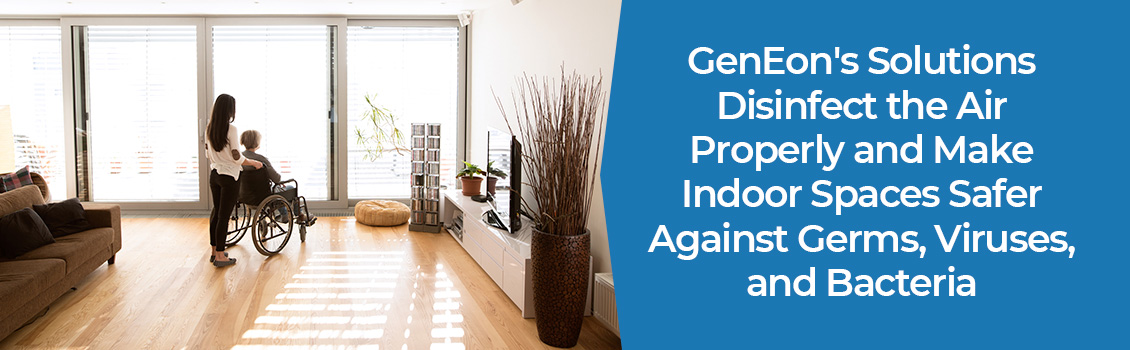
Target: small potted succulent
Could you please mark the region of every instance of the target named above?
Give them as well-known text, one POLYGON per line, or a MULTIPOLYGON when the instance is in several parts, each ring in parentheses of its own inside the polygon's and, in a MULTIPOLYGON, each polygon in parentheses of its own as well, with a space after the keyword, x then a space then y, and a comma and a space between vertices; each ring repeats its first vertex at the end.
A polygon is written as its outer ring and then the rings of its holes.
POLYGON ((496 184, 500 178, 506 178, 508 175, 504 170, 494 167, 494 161, 489 161, 487 167, 487 192, 493 195, 496 193, 496 184))
POLYGON ((464 161, 465 168, 455 175, 461 180, 462 186, 462 194, 466 196, 472 196, 481 194, 480 188, 483 179, 476 175, 487 173, 477 166, 468 162, 464 161))

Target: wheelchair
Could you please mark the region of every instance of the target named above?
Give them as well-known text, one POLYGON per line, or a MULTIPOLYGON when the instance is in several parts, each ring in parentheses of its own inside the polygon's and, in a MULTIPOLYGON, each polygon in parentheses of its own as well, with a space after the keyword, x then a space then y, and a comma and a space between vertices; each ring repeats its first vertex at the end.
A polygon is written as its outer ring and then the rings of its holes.
POLYGON ((279 253, 285 246, 289 240, 295 225, 297 225, 302 243, 306 240, 307 227, 311 226, 318 220, 309 213, 305 198, 298 195, 298 182, 292 179, 273 184, 263 169, 242 172, 238 181, 240 188, 238 203, 230 217, 226 242, 229 247, 235 245, 250 231, 254 247, 262 254, 268 256, 279 253), (302 209, 302 215, 295 215, 295 208, 302 209), (301 216, 306 220, 298 220, 301 216), (293 183, 293 187, 286 186, 293 183))

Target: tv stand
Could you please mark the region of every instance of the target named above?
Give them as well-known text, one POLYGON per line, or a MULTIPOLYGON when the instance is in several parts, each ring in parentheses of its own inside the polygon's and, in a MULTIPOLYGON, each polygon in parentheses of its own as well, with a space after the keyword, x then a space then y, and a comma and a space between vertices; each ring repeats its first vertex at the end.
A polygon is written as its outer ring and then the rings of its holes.
MULTIPOLYGON (((534 318, 532 275, 526 272, 531 271, 530 248, 533 232, 533 222, 523 216, 521 229, 512 234, 492 226, 483 220, 491 209, 489 203, 476 202, 468 196, 463 196, 460 189, 450 189, 443 192, 444 203, 441 215, 443 222, 452 223, 458 215, 462 217, 462 232, 459 236, 449 230, 449 234, 454 238, 483 270, 518 307, 524 318, 534 318)), ((589 274, 590 280, 585 316, 591 315, 592 260, 590 255, 589 274)))

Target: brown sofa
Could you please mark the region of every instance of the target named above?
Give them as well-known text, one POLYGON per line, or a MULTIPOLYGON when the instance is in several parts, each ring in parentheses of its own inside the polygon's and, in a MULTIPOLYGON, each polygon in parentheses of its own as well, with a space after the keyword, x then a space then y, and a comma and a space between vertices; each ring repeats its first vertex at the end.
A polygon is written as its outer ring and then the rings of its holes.
MULTIPOLYGON (((82 279, 106 262, 113 265, 115 255, 122 247, 120 209, 118 205, 83 203, 86 218, 93 228, 83 232, 56 238, 56 242, 36 249, 13 259, 0 259, 0 339, 4 338, 42 313, 46 307, 73 287, 82 279)), ((0 194, 0 217, 36 204, 44 204, 44 198, 39 186, 27 186, 0 194)))

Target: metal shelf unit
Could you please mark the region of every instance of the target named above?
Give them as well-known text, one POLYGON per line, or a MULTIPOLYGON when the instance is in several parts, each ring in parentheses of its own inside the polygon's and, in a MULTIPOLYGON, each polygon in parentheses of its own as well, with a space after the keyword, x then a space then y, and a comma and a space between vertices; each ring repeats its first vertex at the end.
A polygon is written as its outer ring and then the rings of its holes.
POLYGON ((411 211, 409 230, 423 232, 438 233, 440 228, 439 217, 440 191, 440 123, 412 123, 412 140, 411 211))

